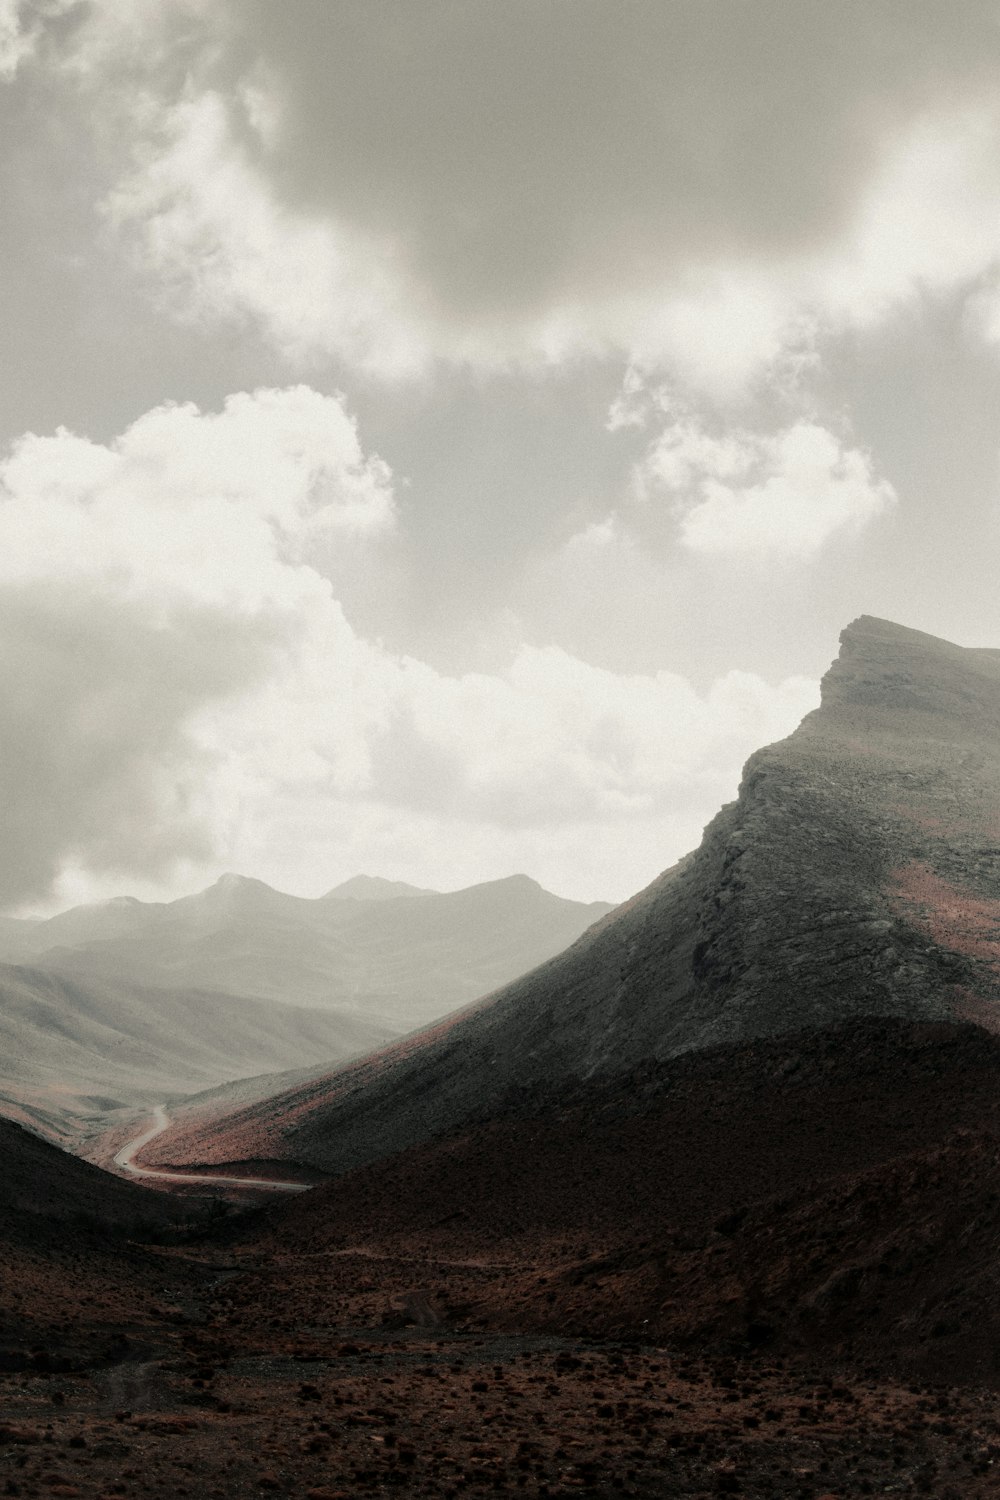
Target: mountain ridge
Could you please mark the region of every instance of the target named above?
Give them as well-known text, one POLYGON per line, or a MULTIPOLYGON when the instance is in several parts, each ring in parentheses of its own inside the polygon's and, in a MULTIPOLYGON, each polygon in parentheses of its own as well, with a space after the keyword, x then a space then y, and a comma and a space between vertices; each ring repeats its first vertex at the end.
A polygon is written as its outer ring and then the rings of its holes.
POLYGON ((384 900, 436 894, 441 894, 428 888, 421 888, 402 881, 388 880, 382 877, 359 874, 343 882, 324 893, 319 899, 324 901, 350 899, 377 900, 384 900))
POLYGON ((332 1172, 360 1166, 533 1094, 540 1098, 570 1080, 619 1074, 643 1061, 866 1017, 925 1022, 972 1020, 993 1025, 1000 999, 1000 874, 993 846, 978 835, 983 824, 1000 829, 1000 770, 993 750, 1000 727, 1000 651, 962 647, 863 615, 842 634, 840 653, 824 678, 821 704, 788 739, 756 751, 748 760, 737 798, 712 819, 698 848, 588 930, 564 953, 449 1019, 276 1101, 157 1142, 162 1159, 237 1160, 245 1144, 251 1155, 287 1155, 332 1172))

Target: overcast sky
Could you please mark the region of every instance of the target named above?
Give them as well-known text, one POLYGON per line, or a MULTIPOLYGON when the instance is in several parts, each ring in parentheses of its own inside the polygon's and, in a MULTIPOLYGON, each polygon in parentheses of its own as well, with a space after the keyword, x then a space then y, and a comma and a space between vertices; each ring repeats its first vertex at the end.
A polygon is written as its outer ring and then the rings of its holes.
POLYGON ((0 904, 35 911, 124 891, 160 899, 198 888, 229 868, 311 896, 360 871, 446 889, 523 870, 560 894, 624 899, 695 844, 755 747, 788 733, 814 703, 842 626, 865 611, 968 643, 1000 646, 1000 9, 985 0, 21 0, 0 0, 0 793, 0 904))

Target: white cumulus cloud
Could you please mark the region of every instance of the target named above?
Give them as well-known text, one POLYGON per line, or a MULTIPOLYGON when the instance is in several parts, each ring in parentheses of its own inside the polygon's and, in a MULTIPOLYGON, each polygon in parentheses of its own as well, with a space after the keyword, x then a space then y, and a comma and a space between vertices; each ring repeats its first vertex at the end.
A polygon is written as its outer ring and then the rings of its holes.
POLYGON ((651 447, 635 474, 639 495, 650 501, 667 501, 678 520, 680 545, 696 553, 722 555, 758 554, 807 561, 813 559, 832 538, 856 534, 891 510, 897 501, 891 484, 875 475, 869 454, 845 445, 825 427, 804 419, 772 435, 734 430, 715 436, 693 418, 683 417, 669 423, 651 447))
MULTIPOLYGON (((160 300, 175 314, 225 321, 251 319, 292 363, 309 365, 332 354, 380 375, 412 374, 426 361, 427 349, 407 301, 391 245, 322 216, 298 213, 279 204, 264 175, 233 131, 230 112, 220 95, 208 91, 151 114, 148 135, 141 137, 134 167, 108 196, 104 207, 110 222, 122 235, 140 269, 154 276, 160 300)), ((265 117, 260 90, 241 94, 250 124, 259 131, 265 117)))
POLYGON ((155 408, 107 445, 65 431, 22 437, 0 462, 0 695, 5 705, 0 786, 8 813, 0 874, 0 901, 36 900, 64 877, 75 895, 140 878, 168 884, 233 865, 291 885, 322 886, 363 867, 443 886, 524 867, 573 894, 626 894, 680 854, 735 785, 743 759, 758 744, 789 731, 815 699, 815 684, 795 678, 776 684, 732 671, 701 692, 675 673, 619 674, 598 668, 559 648, 518 645, 506 669, 452 676, 359 636, 337 601, 328 566, 342 541, 357 566, 378 567, 380 538, 392 533, 393 500, 386 466, 365 451, 342 401, 297 387, 234 395, 215 413, 185 405, 155 408))
POLYGON ((338 401, 303 388, 233 396, 220 413, 201 414, 190 405, 153 409, 107 447, 61 430, 52 436, 24 435, 0 463, 0 697, 4 703, 2 781, 6 817, 0 900, 24 899, 45 892, 64 861, 153 872, 169 870, 178 860, 210 858, 214 845, 213 772, 220 760, 193 729, 198 710, 260 689, 283 669, 313 610, 325 612, 331 640, 348 630, 321 574, 301 562, 304 552, 343 535, 383 530, 392 521, 389 475, 379 460, 362 455, 353 424, 338 401))

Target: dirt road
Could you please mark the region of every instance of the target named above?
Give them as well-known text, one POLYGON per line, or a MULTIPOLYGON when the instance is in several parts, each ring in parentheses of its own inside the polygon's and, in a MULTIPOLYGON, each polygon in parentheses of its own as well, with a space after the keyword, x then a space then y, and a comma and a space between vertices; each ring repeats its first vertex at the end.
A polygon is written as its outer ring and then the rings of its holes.
POLYGON ((285 1180, 228 1176, 211 1173, 187 1173, 147 1168, 135 1164, 134 1158, 139 1151, 157 1136, 169 1128, 171 1120, 164 1106, 157 1106, 154 1111, 152 1125, 121 1148, 114 1156, 114 1164, 129 1173, 143 1179, 156 1179, 173 1183, 222 1185, 278 1192, 300 1192, 308 1190, 307 1184, 285 1180))

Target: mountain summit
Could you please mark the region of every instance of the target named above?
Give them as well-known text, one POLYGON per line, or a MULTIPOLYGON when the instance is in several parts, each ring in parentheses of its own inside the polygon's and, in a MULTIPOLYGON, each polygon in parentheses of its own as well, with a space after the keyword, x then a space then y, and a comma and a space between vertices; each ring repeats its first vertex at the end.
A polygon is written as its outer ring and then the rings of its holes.
POLYGON ((326 893, 323 900, 353 900, 382 901, 436 894, 431 890, 414 886, 405 882, 386 879, 382 877, 360 874, 343 882, 326 893))
POLYGON ((614 1078, 639 1065, 689 1052, 871 1018, 916 1021, 974 1020, 1000 1030, 1000 651, 965 648, 865 615, 844 630, 839 656, 824 679, 821 704, 788 739, 757 752, 748 760, 739 794, 709 825, 698 849, 591 928, 569 950, 455 1018, 266 1105, 266 1114, 248 1114, 177 1150, 219 1160, 245 1155, 294 1157, 334 1171, 361 1164, 524 1100, 532 1107, 572 1081, 614 1078))

